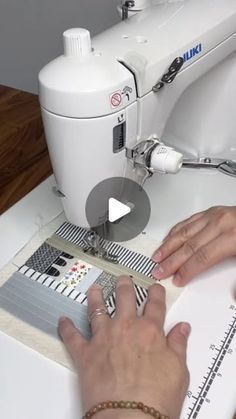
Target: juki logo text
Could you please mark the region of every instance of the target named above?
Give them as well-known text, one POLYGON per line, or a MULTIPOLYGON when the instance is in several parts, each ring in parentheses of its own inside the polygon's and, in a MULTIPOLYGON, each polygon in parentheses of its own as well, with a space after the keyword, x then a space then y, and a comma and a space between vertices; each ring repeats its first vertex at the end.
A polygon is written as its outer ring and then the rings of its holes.
POLYGON ((199 54, 202 50, 202 45, 201 43, 197 45, 184 53, 183 56, 184 62, 185 62, 191 59, 195 56, 199 54))

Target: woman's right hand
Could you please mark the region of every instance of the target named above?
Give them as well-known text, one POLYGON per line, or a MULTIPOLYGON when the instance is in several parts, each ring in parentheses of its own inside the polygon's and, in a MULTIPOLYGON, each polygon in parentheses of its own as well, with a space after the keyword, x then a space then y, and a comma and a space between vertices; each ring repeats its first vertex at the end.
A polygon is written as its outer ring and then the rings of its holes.
MULTIPOLYGON (((116 315, 112 319, 104 313, 106 309, 102 294, 101 288, 95 285, 91 287, 88 293, 88 311, 91 319, 92 335, 91 341, 87 342, 69 319, 62 319, 59 324, 59 331, 67 349, 70 354, 79 373, 83 406, 85 411, 102 402, 109 400, 127 400, 141 402, 158 410, 172 419, 177 419, 187 390, 189 378, 186 362, 186 349, 190 326, 185 323, 178 324, 165 336, 163 328, 165 317, 165 288, 158 284, 152 285, 148 291, 148 298, 142 316, 138 316, 136 310, 136 298, 134 289, 131 279, 127 277, 122 277, 117 281, 116 296, 116 315), (98 316, 93 315, 98 310, 102 310, 103 314, 98 316)), ((123 418, 144 418, 148 415, 136 410, 122 410, 116 409, 98 413, 95 417, 104 419, 123 418)))

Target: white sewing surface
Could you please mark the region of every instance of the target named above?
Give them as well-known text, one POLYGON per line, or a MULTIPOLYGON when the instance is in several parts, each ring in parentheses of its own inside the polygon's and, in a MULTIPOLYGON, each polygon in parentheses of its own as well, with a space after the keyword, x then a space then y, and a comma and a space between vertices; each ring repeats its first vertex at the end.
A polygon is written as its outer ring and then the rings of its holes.
MULTIPOLYGON (((181 419, 195 418, 200 419, 232 419, 235 410, 236 342, 235 336, 236 326, 236 304, 235 300, 236 280, 236 269, 235 258, 212 269, 192 282, 184 291, 169 311, 166 322, 167 331, 174 323, 181 320, 188 321, 192 324, 192 332, 189 339, 188 354, 188 365, 190 370, 191 380, 188 395, 182 412, 181 419)), ((43 418, 58 419, 78 419, 81 415, 75 375, 67 369, 23 345, 0 331, 0 395, 0 410, 2 419, 39 419, 43 418)), ((1 252, 0 269, 26 244, 35 232, 59 215, 62 211, 61 206, 57 198, 52 195, 51 188, 55 183, 52 176, 11 209, 0 217, 1 252)))

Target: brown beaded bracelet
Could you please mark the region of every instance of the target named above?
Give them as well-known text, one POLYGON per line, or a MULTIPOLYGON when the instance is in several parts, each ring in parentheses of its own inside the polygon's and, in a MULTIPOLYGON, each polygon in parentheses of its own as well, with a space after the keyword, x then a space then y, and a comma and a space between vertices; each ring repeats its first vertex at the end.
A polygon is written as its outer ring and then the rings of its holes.
POLYGON ((141 402, 129 401, 107 401, 98 404, 91 408, 82 418, 83 419, 89 419, 97 413, 103 410, 110 409, 134 409, 139 410, 146 414, 151 416, 157 419, 170 419, 169 416, 162 414, 157 410, 153 407, 150 407, 146 405, 141 402))

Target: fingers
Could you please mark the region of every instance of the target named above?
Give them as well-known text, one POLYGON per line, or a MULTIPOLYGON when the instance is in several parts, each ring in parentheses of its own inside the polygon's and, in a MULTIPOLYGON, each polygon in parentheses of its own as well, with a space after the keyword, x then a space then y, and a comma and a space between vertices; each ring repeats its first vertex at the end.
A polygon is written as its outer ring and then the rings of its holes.
MULTIPOLYGON (((216 238, 217 234, 218 234, 216 230, 213 226, 209 225, 204 228, 203 227, 197 235, 194 231, 194 225, 190 229, 193 234, 189 234, 189 239, 184 242, 184 239, 181 246, 177 248, 177 250, 170 253, 167 252, 167 255, 161 263, 153 269, 152 275, 157 279, 162 279, 174 274, 189 260, 197 253, 197 257, 201 257, 203 260, 203 255, 198 254, 201 252, 201 248, 211 241, 216 238)), ((180 232, 168 240, 170 242, 175 241, 175 238, 180 244, 180 240, 177 236, 182 233, 180 232)), ((168 247, 168 243, 166 243, 166 247, 168 247)))
POLYGON ((174 234, 178 233, 180 230, 188 224, 196 221, 200 219, 205 213, 205 211, 201 211, 180 222, 173 227, 172 228, 167 235, 164 240, 168 239, 168 238, 174 234))
POLYGON ((165 288, 159 284, 154 284, 149 287, 148 292, 148 296, 144 309, 143 314, 145 318, 155 323, 159 329, 162 329, 164 324, 165 316, 166 312, 165 295, 165 288))
POLYGON ((207 269, 220 262, 227 258, 235 255, 236 243, 236 235, 231 233, 229 234, 223 234, 219 236, 206 245, 198 249, 195 254, 184 263, 177 271, 173 280, 176 286, 183 286, 187 284, 195 275, 199 274, 207 269))
POLYGON ((199 273, 228 257, 236 254, 235 248, 236 244, 236 207, 212 207, 205 211, 194 215, 188 219, 178 224, 172 229, 162 245, 153 255, 153 260, 160 264, 154 268, 152 273, 153 277, 160 280, 175 274, 174 283, 178 286, 183 286, 199 273))
POLYGON ((193 237, 201 231, 206 226, 207 222, 206 217, 201 217, 196 220, 192 222, 185 222, 184 224, 180 223, 181 227, 173 234, 169 235, 164 242, 156 251, 153 255, 152 258, 154 262, 160 262, 165 259, 174 252, 178 249, 187 241, 193 237))
POLYGON ((116 291, 116 312, 115 317, 120 318, 126 319, 134 317, 136 317, 137 313, 136 308, 136 297, 135 292, 132 281, 129 277, 125 276, 121 276, 118 280, 117 282, 116 291))
POLYGON ((98 285, 97 284, 93 284, 89 289, 87 294, 88 300, 88 316, 90 320, 91 324, 92 333, 93 335, 103 328, 106 328, 108 323, 110 319, 107 313, 107 310, 104 301, 102 292, 102 288, 98 285))
POLYGON ((167 336, 167 343, 170 348, 177 354, 184 363, 186 362, 186 357, 187 341, 191 330, 191 326, 187 323, 182 322, 174 326, 167 336))
POLYGON ((82 352, 82 351, 85 345, 86 347, 87 342, 85 339, 74 325, 72 321, 65 317, 63 317, 59 319, 58 330, 67 350, 71 357, 74 363, 77 364, 78 362, 78 357, 82 352))

